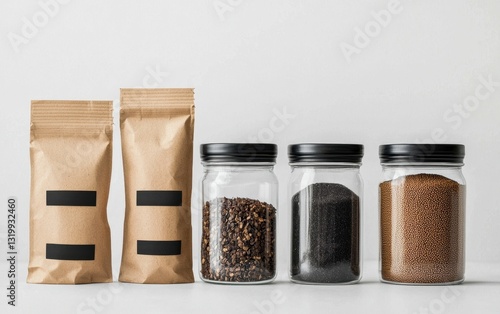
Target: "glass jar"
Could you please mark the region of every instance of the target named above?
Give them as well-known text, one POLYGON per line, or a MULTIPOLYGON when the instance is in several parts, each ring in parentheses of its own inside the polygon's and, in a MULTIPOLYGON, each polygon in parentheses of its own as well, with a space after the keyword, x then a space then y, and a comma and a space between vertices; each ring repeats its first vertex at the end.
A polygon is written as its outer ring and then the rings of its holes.
POLYGON ((201 144, 201 158, 204 169, 204 175, 202 181, 202 190, 203 206, 202 210, 200 276, 203 281, 214 283, 243 284, 268 283, 276 278, 276 234, 278 195, 278 181, 273 171, 277 155, 277 146, 273 144, 218 144, 201 144))
POLYGON ((363 146, 352 144, 297 144, 288 146, 289 161, 292 171, 289 183, 289 189, 291 212, 291 253, 290 278, 292 282, 308 284, 342 284, 357 283, 361 278, 361 228, 363 184, 360 172, 360 168, 363 155, 363 146))
POLYGON ((381 280, 388 283, 433 285, 458 284, 464 280, 465 258, 465 205, 466 187, 462 169, 465 150, 464 145, 438 144, 396 144, 380 146, 380 156, 383 169, 383 178, 379 187, 381 240, 380 273, 381 280))

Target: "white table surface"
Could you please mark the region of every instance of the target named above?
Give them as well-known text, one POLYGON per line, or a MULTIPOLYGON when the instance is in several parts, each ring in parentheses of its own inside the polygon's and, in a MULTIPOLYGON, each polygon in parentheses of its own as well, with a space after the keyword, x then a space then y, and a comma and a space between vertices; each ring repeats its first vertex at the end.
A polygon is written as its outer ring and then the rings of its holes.
MULTIPOLYGON (((293 284, 288 281, 286 271, 281 271, 273 284, 244 286, 217 285, 200 282, 196 273, 197 282, 193 284, 169 285, 147 285, 114 283, 110 284, 73 285, 34 285, 25 283, 26 264, 19 264, 19 275, 22 279, 18 287, 18 306, 14 309, 6 306, 7 298, 3 296, 0 313, 178 313, 362 313, 500 313, 500 264, 468 263, 465 283, 457 286, 402 286, 379 283, 376 262, 367 262, 364 266, 364 277, 359 284, 344 286, 313 286, 293 284)), ((6 262, 1 262, 2 270, 7 268, 6 262)), ((282 264, 280 269, 286 270, 286 266, 282 264)), ((8 282, 4 279, 2 287, 8 282)))

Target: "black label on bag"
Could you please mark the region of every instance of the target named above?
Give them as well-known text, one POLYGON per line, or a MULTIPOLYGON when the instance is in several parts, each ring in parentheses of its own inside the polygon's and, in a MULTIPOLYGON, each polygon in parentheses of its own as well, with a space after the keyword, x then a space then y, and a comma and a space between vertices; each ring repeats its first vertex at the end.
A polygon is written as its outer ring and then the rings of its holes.
POLYGON ((46 259, 61 260, 95 260, 95 245, 80 245, 58 244, 52 244, 46 243, 46 259))
POLYGON ((137 254, 140 255, 181 255, 181 241, 151 241, 137 240, 137 254))
POLYGON ((96 206, 96 191, 46 191, 46 205, 49 206, 96 206))
POLYGON ((137 191, 136 200, 136 205, 139 206, 182 206, 182 191, 137 191))

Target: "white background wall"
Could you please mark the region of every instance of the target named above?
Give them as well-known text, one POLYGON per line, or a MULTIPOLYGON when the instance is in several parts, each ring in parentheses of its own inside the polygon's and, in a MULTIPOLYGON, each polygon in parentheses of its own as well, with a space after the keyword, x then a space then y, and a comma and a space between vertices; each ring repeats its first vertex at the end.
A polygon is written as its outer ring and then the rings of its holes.
MULTIPOLYGON (((287 144, 302 142, 340 142, 365 144, 366 153, 362 170, 365 181, 364 236, 365 259, 378 259, 378 227, 377 186, 380 175, 377 146, 383 143, 429 141, 466 144, 467 153, 465 175, 468 181, 467 256, 469 261, 500 262, 499 158, 500 154, 500 2, 495 0, 445 1, 403 1, 394 5, 390 20, 380 27, 372 13, 388 9, 388 0, 366 1, 231 0, 161 1, 70 1, 52 8, 52 17, 47 15, 36 1, 5 0, 0 3, 0 95, 1 172, 0 193, 4 203, 8 196, 18 196, 20 209, 19 225, 22 260, 27 260, 29 207, 29 109, 30 99, 114 99, 118 109, 119 87, 195 87, 197 104, 194 179, 195 188, 202 171, 199 161, 199 144, 209 142, 271 141, 279 144, 279 156, 276 170, 281 186, 280 202, 279 251, 281 259, 288 259, 288 216, 286 188, 289 171, 286 150, 287 144), (269 128, 283 110, 292 116, 282 128, 269 128), (356 28, 370 32, 373 36, 363 41, 356 28), (357 50, 348 59, 341 46, 357 50), (497 85, 487 88, 481 80, 491 80, 497 85), (37 21, 36 32, 24 19, 37 21), (466 102, 463 113, 453 112, 466 102)), ((116 111, 113 175, 109 211, 113 240, 114 273, 118 272, 121 251, 124 210, 123 179, 118 123, 116 111)), ((196 242, 198 237, 199 204, 193 204, 193 224, 196 242)), ((1 214, 0 230, 2 248, 5 241, 5 215, 1 214)), ((198 256, 198 245, 195 241, 194 254, 198 256)))

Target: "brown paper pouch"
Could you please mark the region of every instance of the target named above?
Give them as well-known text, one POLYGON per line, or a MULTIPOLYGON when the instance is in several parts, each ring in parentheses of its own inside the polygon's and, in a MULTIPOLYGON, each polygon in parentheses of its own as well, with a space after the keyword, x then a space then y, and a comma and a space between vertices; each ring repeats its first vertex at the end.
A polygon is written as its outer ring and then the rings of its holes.
POLYGON ((124 169, 126 202, 123 251, 119 280, 123 282, 142 283, 185 283, 194 281, 192 266, 192 237, 190 204, 191 200, 194 120, 194 94, 192 89, 121 89, 120 126, 124 169))
POLYGON ((31 101, 31 126, 30 147, 31 169, 30 232, 30 258, 27 282, 34 283, 75 284, 77 283, 112 282, 110 233, 107 217, 107 206, 111 173, 112 153, 112 101, 31 101))

